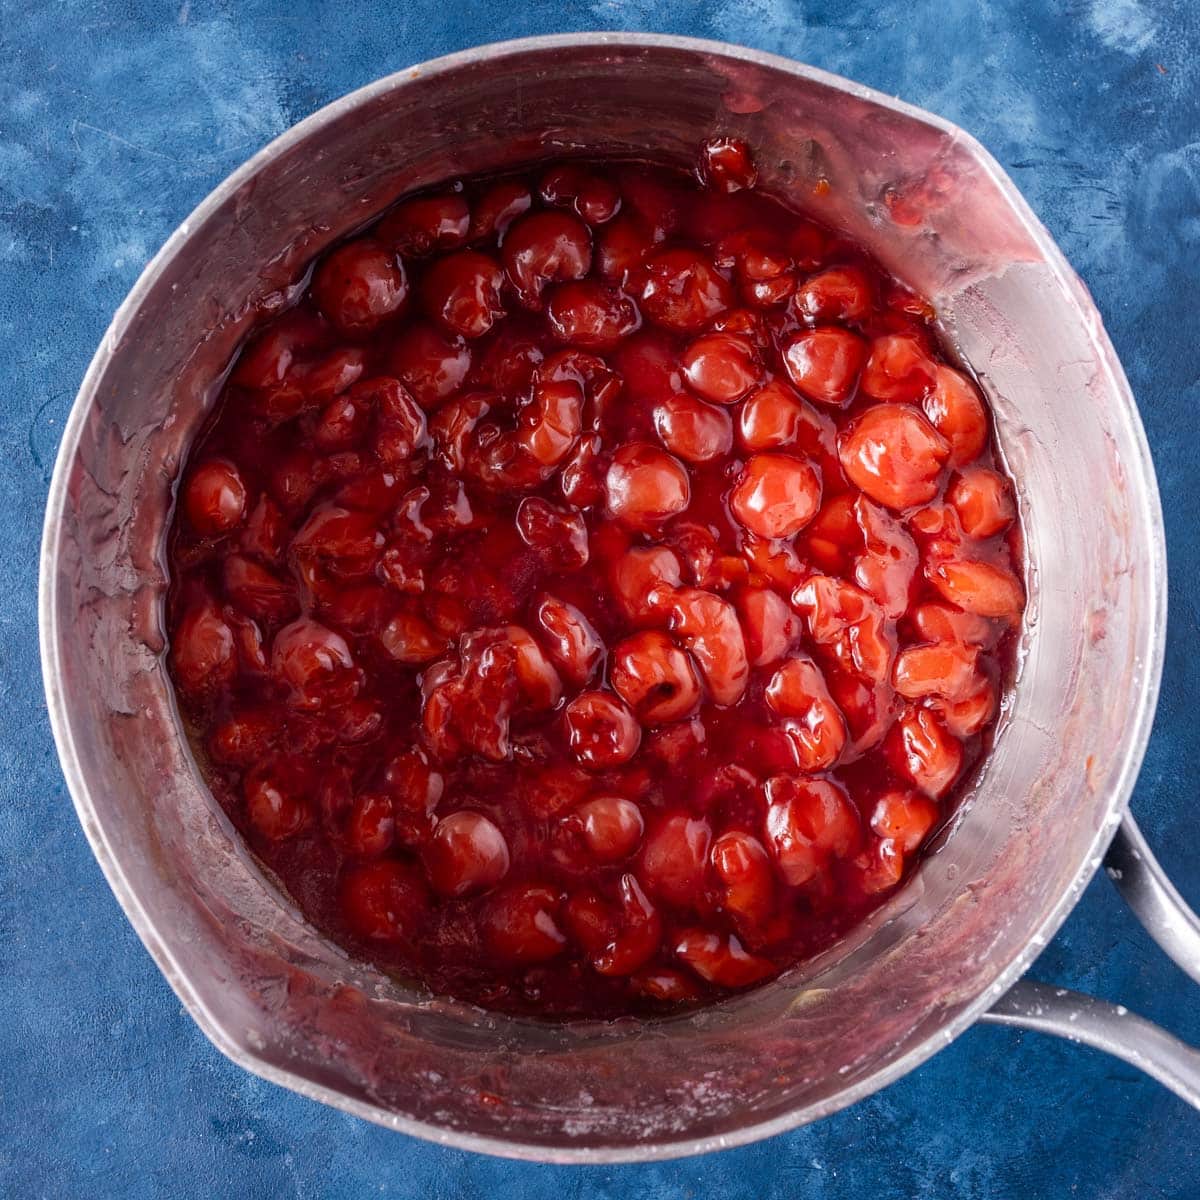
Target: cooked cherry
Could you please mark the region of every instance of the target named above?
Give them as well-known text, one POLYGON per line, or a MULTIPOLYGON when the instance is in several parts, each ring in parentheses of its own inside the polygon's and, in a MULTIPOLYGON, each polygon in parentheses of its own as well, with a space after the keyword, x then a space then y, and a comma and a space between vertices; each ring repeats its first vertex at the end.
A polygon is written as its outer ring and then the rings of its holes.
POLYGON ((566 948, 566 938, 557 924, 560 894, 552 887, 536 884, 520 884, 505 889, 491 897, 481 923, 486 944, 491 954, 503 963, 525 965, 549 961, 561 953, 566 948))
POLYGON ((744 693, 749 678, 749 666, 743 633, 734 608, 727 600, 700 589, 684 588, 675 592, 670 601, 671 625, 695 660, 712 698, 719 705, 734 705, 744 693))
POLYGON ((732 404, 746 394, 762 378, 762 370, 754 346, 744 338, 732 333, 722 332, 706 335, 694 341, 685 349, 681 361, 684 376, 691 388, 704 398, 722 404, 732 404))
POLYGON ((561 674, 574 686, 580 687, 592 677, 602 660, 604 647, 595 629, 578 608, 554 597, 546 597, 538 605, 535 612, 536 631, 544 647, 561 674))
POLYGON ((177 679, 185 691, 198 695, 215 691, 227 686, 233 679, 237 670, 236 646, 232 629, 212 601, 204 601, 190 608, 178 623, 172 637, 172 665, 177 679))
POLYGON ((1015 518, 1016 511, 1008 481, 996 471, 983 467, 971 467, 958 476, 948 490, 947 497, 958 513, 963 532, 974 538, 988 538, 1006 529, 1015 518))
POLYGON ((889 507, 900 510, 927 502, 937 493, 939 476, 950 452, 949 444, 918 411, 908 406, 888 403, 869 408, 853 421, 843 434, 841 445, 841 463, 849 479, 871 498, 889 507))
POLYGON ((982 561, 960 559, 936 563, 927 572, 935 588, 949 601, 965 611, 979 616, 1000 618, 1013 623, 1019 616, 1024 606, 1024 593, 1021 583, 1009 568, 982 561))
POLYGON ((411 196, 314 263, 293 307, 254 328, 181 475, 169 543, 168 668, 216 798, 309 918, 385 971, 461 1000, 529 1016, 606 1018, 707 1002, 775 975, 825 947, 902 885, 989 746, 1025 605, 1014 492, 992 444, 984 397, 970 377, 947 362, 928 303, 882 273, 837 232, 817 226, 757 188, 750 147, 721 135, 705 145, 696 176, 643 164, 572 160, 411 196))
POLYGON ((598 796, 588 801, 575 810, 574 818, 578 823, 584 841, 591 855, 599 862, 612 862, 627 857, 636 848, 642 837, 644 825, 641 809, 634 801, 622 797, 598 796))
POLYGON ((738 139, 727 137, 711 138, 702 145, 700 160, 700 172, 706 183, 726 193, 754 187, 757 179, 757 171, 746 143, 738 139))
POLYGON ((312 279, 312 292, 316 305, 343 334, 367 335, 400 309, 407 295, 407 283, 400 263, 394 252, 375 240, 363 238, 341 245, 325 258, 312 279))
POLYGON ((404 255, 423 256, 456 248, 465 242, 471 222, 471 215, 466 198, 460 193, 452 192, 412 198, 401 203, 384 216, 377 228, 378 238, 404 255))
POLYGON ((472 250, 464 250, 435 261, 422 279, 422 295, 427 313, 450 332, 471 339, 479 338, 489 331, 504 311, 500 296, 503 274, 499 263, 488 256, 472 250))
POLYGON ((596 281, 583 280, 561 284, 553 290, 547 303, 547 318, 551 330, 559 340, 572 345, 600 349, 611 348, 639 326, 639 315, 632 301, 616 288, 596 281))
POLYGON ((628 761, 636 754, 641 738, 641 730, 633 714, 620 699, 604 691, 580 692, 565 708, 564 713, 569 748, 583 765, 596 768, 612 767, 628 761))
POLYGON ((591 237, 586 226, 575 217, 555 212, 539 212, 527 215, 516 221, 505 234, 502 253, 506 273, 522 304, 531 309, 540 309, 543 290, 548 282, 583 279, 590 269, 592 252, 591 237))
POLYGON ((687 508, 691 497, 690 479, 686 470, 674 457, 646 443, 630 443, 620 448, 614 455, 605 480, 607 512, 615 519, 634 528, 652 528, 687 508))
POLYGON ((613 648, 609 671, 611 685, 645 725, 656 725, 684 719, 694 713, 701 701, 701 686, 695 667, 687 653, 680 649, 669 636, 659 631, 644 631, 624 640, 613 648))
POLYGON ((641 273, 643 281, 640 292, 642 311, 656 323, 680 332, 697 332, 719 314, 732 306, 733 296, 731 285, 702 254, 693 250, 678 248, 658 251, 646 260, 641 273))
POLYGON ((510 864, 510 851, 504 836, 495 824, 480 813, 470 810, 460 810, 441 819, 423 853, 423 861, 430 884, 441 895, 456 897, 487 890, 496 885, 507 874, 510 864))
POLYGON ((841 327, 821 327, 799 334, 785 349, 783 357, 788 376, 797 389, 809 398, 828 405, 841 406, 851 399, 866 357, 867 346, 857 335, 841 327))
POLYGON ((656 431, 667 449, 686 462, 697 463, 713 461, 727 455, 732 445, 732 421, 725 411, 685 394, 670 396, 656 407, 653 414, 656 431))
POLYGON ((768 806, 765 827, 768 845, 774 854, 777 867, 784 881, 792 887, 807 883, 826 868, 831 858, 843 858, 856 848, 861 835, 858 817, 844 789, 832 781, 820 779, 805 779, 789 776, 776 776, 766 782, 768 806))
POLYGON ((425 888, 416 870, 409 864, 393 860, 381 860, 349 869, 343 877, 340 892, 341 907, 347 924, 358 937, 378 941, 398 941, 411 939, 419 928, 428 900, 425 888))
POLYGON ((934 389, 922 399, 925 414, 937 430, 950 444, 950 465, 959 467, 973 461, 981 454, 988 440, 988 424, 984 403, 973 383, 961 372, 945 364, 936 364, 934 389))
POLYGON ((183 490, 183 507, 189 521, 196 532, 206 536, 220 535, 231 530, 241 522, 247 503, 246 488, 235 465, 225 459, 211 459, 200 464, 190 475, 183 490))
POLYGON ((813 518, 819 505, 821 493, 821 478, 806 460, 783 454, 761 453, 750 457, 730 497, 730 509, 739 522, 752 532, 764 538, 781 538, 793 536, 813 518))
POLYGON ((272 842, 294 837, 303 828, 310 816, 296 771, 287 769, 286 763, 253 770, 247 778, 245 789, 247 816, 256 832, 272 842))
POLYGON ((812 276, 796 289, 792 306, 798 316, 812 320, 861 322, 869 313, 872 305, 872 285, 864 270, 856 267, 833 268, 812 276))
POLYGON ((423 408, 430 409, 449 396, 464 382, 471 365, 471 351, 460 340, 442 335, 430 325, 411 324, 391 344, 389 359, 391 368, 409 389, 416 400, 423 408))
POLYGON ((915 339, 900 335, 888 335, 875 339, 861 377, 861 388, 867 395, 879 400, 889 402, 913 401, 919 399, 934 385, 936 366, 915 339))

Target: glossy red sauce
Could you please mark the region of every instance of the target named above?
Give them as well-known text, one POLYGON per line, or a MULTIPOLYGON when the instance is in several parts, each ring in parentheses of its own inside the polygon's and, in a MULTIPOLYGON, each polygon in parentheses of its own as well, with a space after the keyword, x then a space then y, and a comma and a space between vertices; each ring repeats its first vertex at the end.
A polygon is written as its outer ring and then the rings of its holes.
POLYGON ((697 176, 641 164, 569 162, 510 177, 466 181, 402 201, 373 226, 318 260, 301 303, 260 328, 243 349, 183 474, 171 540, 170 669, 208 781, 247 841, 317 926, 386 970, 490 1007, 540 1014, 605 1016, 694 1004, 760 982, 830 943, 899 885, 987 745, 1024 602, 1012 490, 995 457, 984 401, 970 379, 945 361, 926 306, 837 236, 757 191, 747 148, 724 140, 705 146, 697 176))

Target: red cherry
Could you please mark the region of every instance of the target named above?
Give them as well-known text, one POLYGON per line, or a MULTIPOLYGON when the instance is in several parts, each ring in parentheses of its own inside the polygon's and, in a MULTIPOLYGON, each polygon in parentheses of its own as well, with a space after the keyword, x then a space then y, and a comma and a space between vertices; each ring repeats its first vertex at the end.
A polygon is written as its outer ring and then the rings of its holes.
POLYGON ((405 255, 420 256, 456 248, 465 242, 470 224, 470 211, 465 197, 460 193, 442 193, 411 198, 402 202, 382 219, 374 231, 378 239, 405 255))
POLYGON ((489 331, 504 312, 500 297, 503 275, 500 265, 487 255, 471 250, 464 250, 436 260, 427 271, 422 281, 422 296, 426 312, 452 335, 457 334, 469 339, 479 338, 489 331))
POLYGON ((930 644, 908 647, 898 654, 893 669, 893 683, 898 693, 912 700, 936 694, 952 701, 965 699, 975 688, 978 678, 976 671, 978 649, 955 642, 938 642, 930 644))
POLYGON ((682 354, 681 364, 687 384, 703 398, 722 404, 732 404, 743 396, 761 380, 762 370, 754 347, 748 340, 733 333, 723 332, 708 334, 693 341, 682 354))
POLYGON ((684 719, 696 711, 701 701, 700 681, 690 657, 663 632, 652 630, 636 634, 613 647, 609 674, 611 685, 644 725, 656 725, 684 719))
POLYGON ((692 463, 709 462, 728 454, 732 445, 732 421, 726 412, 686 394, 678 394, 665 400, 653 410, 655 428, 665 447, 679 458, 692 463))
POLYGON ((630 855, 641 840, 644 824, 640 809, 632 800, 614 796, 596 796, 576 809, 572 819, 578 823, 584 843, 593 858, 604 863, 615 862, 630 855))
POLYGON ((861 388, 869 397, 888 402, 905 402, 919 399, 934 386, 936 365, 928 356, 916 339, 900 335, 886 335, 871 342, 870 355, 862 372, 861 388))
POLYGON ((757 171, 753 163, 750 151, 745 142, 731 137, 718 137, 707 140, 702 146, 700 160, 700 175, 706 185, 728 193, 744 189, 753 188, 757 180, 757 171))
POLYGON ((357 936, 374 941, 406 941, 414 937, 424 921, 428 904, 427 893, 418 873, 410 864, 388 859, 368 863, 350 868, 343 875, 340 888, 340 902, 346 922, 357 936))
POLYGON ((723 934, 701 929, 688 929, 680 934, 674 946, 675 955, 705 981, 731 989, 745 988, 761 981, 774 972, 776 968, 769 960, 748 952, 734 934, 723 934))
POLYGON ((872 830, 880 837, 892 840, 902 854, 910 854, 918 849, 940 816, 938 806, 927 797, 911 791, 892 791, 881 796, 873 808, 869 822, 872 830))
POLYGON ((929 420, 950 445, 950 465, 960 467, 978 458, 987 441, 988 432, 987 414, 981 397, 975 386, 963 373, 943 364, 937 364, 933 390, 922 399, 923 408, 929 420))
POLYGON ((811 399, 828 405, 842 406, 852 398, 859 375, 867 356, 867 348, 862 339, 848 330, 837 327, 821 327, 800 334, 789 343, 783 354, 785 368, 791 381, 799 391, 811 399))
POLYGON ((400 379, 423 408, 430 409, 449 396, 463 384, 471 365, 471 350, 458 339, 448 339, 429 325, 414 323, 407 326, 392 343, 389 360, 391 369, 400 379))
POLYGON ((829 780, 805 780, 789 776, 775 776, 766 782, 768 806, 765 827, 768 845, 774 856, 779 873, 789 886, 802 886, 823 870, 830 857, 844 858, 857 847, 860 837, 858 816, 843 788, 829 780))
POLYGON ((553 334, 561 341, 582 347, 603 349, 613 347, 637 328, 640 320, 633 302, 617 289, 594 280, 583 280, 561 284, 553 290, 547 305, 547 320, 553 334))
POLYGON ((869 315, 872 302, 872 286, 865 272, 858 267, 844 267, 826 270, 812 276, 796 289, 792 305, 794 311, 801 319, 831 321, 860 321, 869 315))
POLYGON ((291 702, 297 707, 310 709, 348 699, 356 693, 361 685, 361 673, 356 670, 347 642, 338 634, 310 618, 301 617, 279 631, 273 641, 271 657, 271 672, 291 689, 291 702))
POLYGON ((350 335, 368 334, 400 309, 407 296, 407 282, 399 259, 388 247, 372 239, 361 238, 338 247, 328 254, 317 269, 311 287, 313 298, 317 306, 341 332, 350 335))
POLYGON ((398 663, 415 666, 431 662, 446 650, 448 641, 428 621, 413 612, 401 611, 392 616, 379 632, 379 641, 386 653, 398 663))
POLYGON ((595 254, 595 271, 600 278, 610 283, 620 285, 640 266, 656 244, 653 235, 635 214, 622 214, 599 230, 597 234, 595 254))
POLYGON ((794 747, 798 766, 804 771, 813 772, 832 768, 841 755, 847 740, 847 730, 844 718, 832 699, 820 670, 809 657, 796 655, 785 662, 773 675, 765 691, 766 702, 775 713, 790 720, 784 731, 794 747))
POLYGON ((285 762, 253 770, 246 780, 245 793, 247 815, 255 831, 272 842, 294 837, 308 823, 309 811, 303 789, 303 774, 289 767, 285 762))
POLYGON ((470 226, 470 241, 483 241, 502 236, 513 221, 528 211, 532 204, 532 198, 529 188, 519 180, 500 180, 488 187, 475 203, 470 226))
POLYGON ((792 536, 812 520, 820 504, 821 482, 817 473, 806 460, 778 453, 759 453, 749 458, 737 483, 730 496, 730 510, 740 523, 758 536, 778 539, 792 536))
POLYGON ((917 410, 906 405, 887 403, 869 408, 853 421, 842 435, 840 451, 841 462, 848 478, 872 499, 898 511, 927 502, 937 494, 939 477, 950 452, 950 445, 917 410))
POLYGON ((714 702, 720 705, 734 705, 745 692, 749 674, 749 666, 743 633, 734 608, 728 601, 703 590, 686 588, 677 591, 671 601, 671 626, 695 660, 714 702))
POLYGON ((957 477, 948 491, 947 497, 958 513, 963 532, 974 538, 987 538, 1001 532, 1015 520, 1016 512, 1008 481, 996 471, 981 467, 971 467, 957 477))
POLYGON ((633 442, 622 446, 614 455, 605 480, 607 510, 610 516, 633 528, 652 528, 686 509, 691 499, 690 479, 684 466, 672 456, 646 443, 633 442))
POLYGON ((209 459, 196 467, 188 477, 183 490, 183 507, 189 521, 195 531, 204 536, 216 536, 230 531, 242 521, 247 501, 246 488, 235 465, 226 459, 209 459))
POLYGON ((576 164, 567 163, 551 167, 543 174, 539 186, 539 194, 544 203, 553 207, 570 207, 590 225, 601 225, 609 221, 618 213, 621 203, 620 192, 613 182, 576 164))
POLYGON ((664 815, 652 824, 644 839, 639 861, 638 875, 648 890, 664 902, 687 910, 703 904, 708 860, 713 831, 707 820, 676 812, 664 815))
POLYGON ((502 245, 502 257, 506 273, 521 303, 527 308, 540 310, 543 291, 547 283, 583 279, 590 267, 592 254, 591 239, 587 226, 575 217, 560 212, 535 212, 520 218, 508 229, 502 245))
POLYGON ((510 852, 504 836, 496 825, 482 814, 469 810, 460 810, 441 819, 423 853, 423 862, 431 885, 441 896, 458 897, 492 888, 509 872, 510 852))
POLYGON ((564 570, 577 570, 585 566, 589 560, 589 548, 587 528, 582 516, 576 510, 559 507, 539 497, 527 497, 521 501, 516 513, 516 525, 523 541, 546 556, 547 561, 564 570))
POLYGON ((275 742, 282 716, 268 707, 236 711, 215 728, 208 744, 213 757, 224 763, 245 768, 253 766, 265 759, 275 742))
POLYGON ((564 715, 569 747, 583 765, 595 768, 612 767, 628 761, 636 754, 641 738, 641 730, 632 712, 615 695, 600 691, 580 692, 565 708, 564 715))
POLYGON ((694 250, 678 248, 659 251, 649 257, 642 268, 640 296, 642 311, 646 317, 667 328, 681 332, 697 332, 733 304, 732 287, 708 260, 694 250))
POLYGON ((177 681, 185 691, 195 696, 210 694, 231 684, 237 672, 238 664, 233 632, 215 604, 209 599, 191 606, 179 621, 172 639, 172 664, 177 681))
POLYGON ((763 923, 775 909, 776 885, 769 857, 761 842, 751 834, 738 830, 731 830, 721 835, 713 844, 711 852, 712 864, 724 890, 723 906, 726 911, 755 925, 763 923))
POLYGON ((360 857, 378 857, 391 847, 395 834, 395 824, 392 800, 388 797, 377 793, 366 793, 356 799, 350 813, 345 832, 346 843, 351 852, 360 857))
POLYGON ((965 559, 954 559, 934 564, 926 571, 930 581, 946 600, 967 612, 983 617, 999 618, 1011 624, 1016 623, 1024 606, 1024 592, 1020 581, 1009 568, 985 562, 965 559))
POLYGON ((566 948, 566 938, 556 922, 561 900, 556 889, 540 884, 520 884, 506 888, 490 898, 481 922, 484 939, 490 953, 501 963, 524 965, 545 962, 558 956, 566 948))
POLYGON ((681 584, 680 564, 676 555, 665 546, 632 547, 617 561, 613 569, 613 590, 628 619, 640 623, 667 623, 674 594, 681 584))
POLYGON ((786 600, 773 590, 761 587, 744 587, 736 590, 733 597, 743 629, 749 663, 753 667, 768 666, 784 658, 801 634, 801 621, 786 600))
POLYGON ((604 647, 595 629, 578 608, 554 597, 547 596, 538 603, 535 612, 535 631, 555 665, 568 682, 577 687, 582 687, 593 677, 604 655, 604 647))
POLYGON ((962 749, 960 743, 950 735, 934 712, 923 708, 910 708, 898 721, 889 739, 892 755, 898 767, 917 787, 936 800, 946 794, 962 768, 962 749))
POLYGON ((251 618, 269 623, 282 622, 297 614, 299 607, 299 601, 293 580, 281 578, 253 560, 240 555, 232 555, 225 560, 223 568, 223 582, 226 595, 241 611, 251 618))

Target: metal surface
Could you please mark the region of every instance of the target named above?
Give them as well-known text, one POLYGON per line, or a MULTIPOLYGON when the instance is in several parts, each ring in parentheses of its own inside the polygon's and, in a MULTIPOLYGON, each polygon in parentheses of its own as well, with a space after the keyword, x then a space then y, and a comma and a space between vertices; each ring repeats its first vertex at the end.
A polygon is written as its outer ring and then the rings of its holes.
POLYGON ((1191 1105, 1200 1109, 1200 1052, 1149 1021, 1117 1005, 1084 994, 1023 978, 987 1013, 981 1017, 982 1022, 1008 1025, 1053 1035, 1106 1052, 1148 1074, 1191 1105))
POLYGON ((163 247, 120 309, 86 376, 65 433, 48 503, 42 567, 41 634, 49 711, 69 788, 98 860, 138 933, 199 1025, 226 1055, 268 1079, 397 1129, 463 1147, 530 1159, 600 1162, 671 1157, 743 1143, 824 1116, 883 1086, 943 1047, 1006 991, 1062 921, 1095 869, 1127 802, 1150 729, 1163 653, 1166 558, 1154 476, 1130 391, 1090 298, 1009 181, 983 149, 951 125, 848 82, 782 59, 728 46, 655 36, 582 34, 480 48, 386 78, 326 108, 279 138, 216 190, 163 247), (575 151, 689 160, 698 141, 716 131, 745 136, 755 145, 763 181, 864 243, 889 269, 935 301, 946 327, 987 388, 1024 513, 1031 597, 1019 676, 995 748, 949 834, 908 886, 841 946, 751 994, 688 1017, 601 1026, 554 1026, 507 1018, 405 989, 316 936, 244 852, 199 777, 183 740, 161 660, 162 543, 176 475, 221 371, 257 314, 281 306, 305 261, 405 191, 451 176, 575 151))
POLYGON ((1200 920, 1184 901, 1157 861, 1132 817, 1126 815, 1105 858, 1105 870, 1133 911, 1157 943, 1187 975, 1200 984, 1200 920))

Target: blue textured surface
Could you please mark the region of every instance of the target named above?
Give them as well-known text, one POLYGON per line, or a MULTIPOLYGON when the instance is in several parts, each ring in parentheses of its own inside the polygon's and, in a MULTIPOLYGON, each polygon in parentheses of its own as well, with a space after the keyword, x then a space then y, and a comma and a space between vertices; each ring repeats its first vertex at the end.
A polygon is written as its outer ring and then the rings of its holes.
MULTIPOLYGON (((1200 11, 1192 0, 944 0, 940 3, 755 0, 482 3, 346 0, 336 3, 0 3, 0 579, 0 875, 0 1193, 8 1197, 352 1197, 727 1197, 1193 1197, 1200 1193, 1200 1117, 1131 1069, 1081 1048, 999 1029, 976 1029, 901 1083, 827 1122, 737 1152, 657 1166, 587 1169, 522 1166, 431 1147, 344 1116, 252 1078, 221 1058, 182 1011, 113 901, 76 822, 57 764, 42 699, 35 635, 36 568, 42 506, 63 421, 84 368, 111 314, 154 250, 212 186, 267 140, 329 100, 386 72, 481 41, 563 29, 652 29, 732 40, 803 59, 929 108, 975 132, 1011 173, 1094 292, 1139 398, 1163 489, 1172 572, 1170 636, 1162 707, 1133 806, 1186 895, 1200 901, 1195 782, 1200 755, 1196 520, 1200 241, 1200 11)), ((1123 1002, 1200 1042, 1198 996, 1098 879, 1034 972, 1123 1002)))

